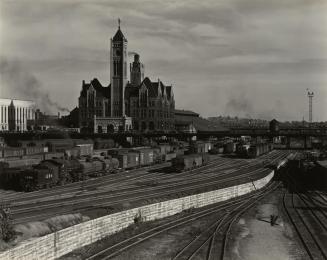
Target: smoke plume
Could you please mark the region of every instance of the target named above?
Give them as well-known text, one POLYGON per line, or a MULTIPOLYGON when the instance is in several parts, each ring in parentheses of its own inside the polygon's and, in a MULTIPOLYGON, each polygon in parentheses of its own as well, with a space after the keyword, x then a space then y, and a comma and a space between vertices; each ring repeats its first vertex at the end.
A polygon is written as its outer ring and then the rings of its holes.
POLYGON ((247 117, 251 117, 251 114, 253 117, 253 111, 254 113, 252 102, 243 95, 236 95, 238 96, 234 96, 230 97, 225 107, 225 114, 238 115, 236 116, 247 117))
POLYGON ((19 61, 15 60, 9 60, 1 56, 0 61, 0 71, 1 87, 0 96, 11 99, 15 99, 30 100, 35 101, 38 108, 47 113, 51 113, 59 111, 64 112, 69 112, 69 109, 61 106, 56 102, 51 99, 48 92, 43 88, 39 80, 22 65, 19 61))
MULTIPOLYGON (((260 109, 252 104, 258 104, 258 100, 255 99, 256 97, 249 98, 246 92, 241 91, 238 93, 230 96, 225 106, 225 114, 235 116, 249 118, 256 118, 270 120, 276 117, 278 118, 278 113, 276 112, 276 108, 280 108, 284 107, 283 102, 279 99, 275 101, 269 102, 265 102, 264 107, 260 106, 260 109)), ((283 114, 285 115, 288 113, 286 112, 283 114)))

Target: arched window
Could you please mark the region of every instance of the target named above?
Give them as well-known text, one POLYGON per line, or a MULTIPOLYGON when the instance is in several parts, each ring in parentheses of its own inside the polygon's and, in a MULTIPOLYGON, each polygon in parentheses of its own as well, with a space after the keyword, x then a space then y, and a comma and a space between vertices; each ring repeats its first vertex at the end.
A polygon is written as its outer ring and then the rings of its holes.
POLYGON ((99 125, 98 128, 98 133, 102 133, 102 126, 99 125))
POLYGON ((114 126, 111 124, 110 123, 107 127, 107 133, 113 133, 114 131, 114 126))

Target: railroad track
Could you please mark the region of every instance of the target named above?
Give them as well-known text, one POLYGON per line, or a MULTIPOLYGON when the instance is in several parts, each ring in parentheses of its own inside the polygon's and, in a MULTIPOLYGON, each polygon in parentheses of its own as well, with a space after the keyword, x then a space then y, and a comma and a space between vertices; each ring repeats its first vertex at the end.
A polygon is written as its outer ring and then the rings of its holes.
MULTIPOLYGON (((110 186, 105 187, 109 190, 105 191, 101 190, 89 191, 85 194, 79 196, 75 196, 71 199, 76 201, 76 197, 82 198, 83 197, 89 198, 90 195, 96 195, 101 196, 107 194, 108 192, 113 193, 111 192, 117 191, 120 193, 130 189, 134 190, 141 187, 137 187, 138 183, 134 181, 139 178, 133 178, 133 181, 128 180, 123 183, 118 184, 115 182, 110 184, 110 186)), ((221 170, 234 168, 236 166, 230 166, 230 165, 225 168, 227 162, 213 164, 210 166, 215 168, 204 170, 203 168, 199 168, 183 173, 173 174, 165 176, 165 179, 168 180, 167 183, 172 179, 174 181, 178 181, 186 178, 188 179, 195 176, 199 174, 199 172, 204 173, 209 173, 215 170, 221 170)), ((147 182, 147 181, 160 180, 157 173, 153 173, 155 174, 144 175, 140 181, 147 182)), ((23 207, 25 203, 19 203, 19 202, 12 205, 12 208, 23 207)), ((43 204, 49 204, 45 201, 37 201, 29 204, 37 203, 37 207, 43 204)), ((236 164, 241 170, 244 166, 236 164)), ((61 200, 60 198, 56 200, 61 200)))
MULTIPOLYGON (((151 166, 135 169, 130 170, 120 174, 112 174, 95 178, 87 179, 89 180, 84 181, 84 187, 91 189, 107 183, 111 184, 118 183, 124 180, 136 179, 151 174, 143 171, 150 170, 154 170, 169 166, 171 163, 165 163, 159 165, 151 166), (132 176, 129 175, 132 174, 132 176)), ((44 189, 36 191, 30 192, 21 192, 14 194, 10 194, 6 197, 6 201, 11 202, 14 200, 30 200, 34 198, 38 198, 42 196, 49 196, 53 195, 62 194, 66 192, 78 191, 81 187, 82 181, 79 182, 69 183, 63 186, 57 186, 51 189, 44 189)))
MULTIPOLYGON (((62 209, 65 202, 61 201, 56 204, 47 204, 45 208, 43 208, 39 205, 33 208, 21 209, 13 210, 14 218, 16 224, 31 221, 43 219, 54 215, 54 212, 44 213, 44 211, 49 211, 52 207, 54 210, 57 206, 58 209, 55 214, 64 214, 72 212, 72 209, 66 210, 62 209), (38 214, 34 214, 31 216, 25 216, 28 212, 32 212, 35 210, 42 210, 43 212, 38 214), (17 218, 18 212, 25 217, 17 218)), ((113 201, 108 202, 108 199, 114 197, 111 195, 103 195, 99 198, 92 198, 92 201, 90 202, 89 198, 84 199, 84 201, 80 201, 79 207, 88 206, 80 204, 83 202, 91 203, 93 205, 99 207, 104 207, 112 205, 116 203, 131 202, 143 199, 147 199, 152 198, 156 196, 164 196, 172 192, 171 191, 167 192, 158 192, 158 187, 151 187, 146 190, 152 195, 146 194, 140 195, 134 192, 133 194, 138 196, 134 196, 131 198, 123 198, 122 195, 126 196, 131 193, 122 194, 123 192, 121 189, 119 196, 121 197, 113 201), (100 201, 107 201, 104 203, 100 201)), ((199 177, 194 181, 196 185, 191 186, 189 180, 184 183, 187 188, 179 189, 180 192, 184 191, 188 191, 205 187, 209 185, 221 184, 221 183, 237 179, 237 177, 229 178, 222 178, 221 179, 222 175, 220 175, 220 180, 213 182, 208 182, 210 177, 212 181, 212 177, 208 176, 205 180, 207 184, 198 185, 199 181, 199 177)), ((160 188, 164 189, 169 188, 176 193, 176 187, 181 186, 181 183, 175 184, 169 184, 160 188)), ((254 174, 251 171, 250 173, 238 175, 239 178, 242 177, 246 178, 254 174)), ((77 207, 77 202, 76 200, 70 203, 66 202, 67 206, 73 205, 77 207)), ((211 170, 215 172, 215 169, 211 170)), ((143 187, 143 191, 145 190, 143 187)))
POLYGON ((300 211, 297 206, 294 199, 295 195, 294 193, 289 194, 285 191, 283 198, 283 205, 284 209, 302 244, 306 252, 308 257, 312 260, 316 260, 327 259, 326 250, 325 246, 321 245, 321 243, 317 237, 317 234, 314 233, 310 227, 310 225, 304 216, 300 211))
MULTIPOLYGON (((28 193, 10 194, 6 196, 5 201, 9 203, 14 201, 20 200, 21 202, 35 199, 39 199, 41 197, 49 197, 57 195, 62 195, 66 193, 66 192, 71 193, 75 191, 77 192, 81 189, 81 185, 83 185, 85 189, 94 189, 100 186, 113 185, 118 183, 131 181, 143 178, 150 175, 156 175, 161 174, 157 172, 153 173, 144 173, 144 170, 148 169, 153 170, 168 166, 170 163, 166 164, 157 166, 151 166, 145 167, 141 169, 137 169, 131 170, 127 173, 116 175, 104 176, 93 179, 88 180, 83 183, 79 182, 68 184, 63 187, 58 186, 52 189, 42 190, 28 193), (129 175, 132 174, 132 176, 129 175)), ((283 157, 285 152, 276 151, 269 154, 264 155, 260 158, 274 160, 283 157)), ((203 169, 207 168, 217 161, 221 160, 228 160, 220 157, 212 162, 210 162, 207 166, 203 166, 203 169)), ((244 162, 244 159, 234 159, 237 163, 244 162)), ((185 175, 186 172, 182 173, 185 175)))
POLYGON ((86 258, 87 260, 100 259, 109 259, 147 240, 173 229, 184 226, 196 220, 217 214, 220 216, 211 224, 198 236, 193 239, 176 254, 172 259, 192 259, 196 256, 206 247, 206 259, 213 259, 213 253, 216 247, 217 238, 223 228, 224 242, 222 245, 222 250, 226 249, 226 245, 230 232, 230 228, 240 216, 242 214, 248 209, 254 205, 258 200, 262 198, 277 187, 276 183, 271 183, 261 190, 233 200, 221 203, 218 205, 213 205, 204 209, 191 213, 186 216, 168 222, 140 233, 102 250, 86 258), (228 214, 220 214, 226 212, 228 214))
MULTIPOLYGON (((161 184, 166 184, 178 182, 189 181, 193 179, 201 180, 202 177, 204 181, 205 180, 213 176, 217 177, 216 176, 217 171, 222 171, 234 169, 234 171, 229 171, 228 174, 234 172, 238 171, 242 169, 248 169, 252 167, 261 166, 260 163, 248 165, 236 164, 231 165, 231 161, 224 161, 223 163, 219 162, 215 164, 210 165, 210 167, 203 167, 192 170, 188 172, 167 175, 163 181, 157 176, 149 176, 141 180, 144 181, 161 180, 161 184), (199 172, 200 173, 205 176, 199 176, 199 172), (216 174, 211 176, 209 173, 216 174), (237 171, 234 167, 238 167, 237 171)), ((82 198, 84 195, 88 200, 90 195, 96 195, 100 196, 105 195, 109 192, 117 191, 121 193, 127 190, 133 189, 135 191, 137 188, 140 189, 140 187, 136 187, 134 182, 129 185, 131 182, 127 181, 121 186, 114 183, 110 190, 106 191, 98 190, 94 191, 89 191, 88 193, 78 197, 82 198)), ((24 204, 17 203, 12 205, 12 209, 19 207, 24 207, 24 204)), ((42 204, 42 201, 37 201, 37 205, 38 209, 42 204)), ((49 205, 48 202, 44 202, 43 204, 49 205)), ((72 200, 76 200, 75 196, 72 200)))
MULTIPOLYGON (((327 234, 327 215, 322 207, 326 207, 326 201, 317 199, 316 196, 320 197, 318 192, 314 191, 311 193, 307 192, 301 193, 301 190, 305 191, 305 189, 288 174, 286 175, 290 184, 291 184, 294 191, 291 195, 292 205, 293 210, 300 224, 298 225, 299 227, 295 228, 304 248, 310 259, 327 259, 327 247, 325 239, 327 234)), ((296 225, 296 221, 292 221, 293 226, 296 225)))
MULTIPOLYGON (((240 169, 244 168, 249 166, 241 163, 241 164, 237 162, 232 164, 232 161, 218 161, 211 164, 197 169, 192 170, 188 172, 179 173, 167 175, 164 176, 165 180, 182 181, 185 177, 189 178, 194 177, 198 178, 198 173, 204 174, 208 173, 212 173, 218 170, 227 170, 235 168, 236 166, 240 169), (227 166, 226 168, 222 168, 222 166, 227 166), (216 168, 210 168, 214 166, 216 168)), ((136 184, 128 179, 122 184, 117 184, 116 182, 109 184, 111 185, 105 188, 110 189, 110 193, 112 191, 117 190, 121 191, 121 187, 127 187, 131 184, 136 184)), ((141 176, 143 177, 142 181, 159 180, 157 172, 156 174, 145 174, 141 176)), ((106 193, 102 190, 89 191, 87 195, 83 195, 89 197, 89 195, 102 195, 106 193)), ((12 205, 13 207, 16 205, 25 204, 27 203, 17 203, 12 205)), ((39 207, 40 205, 40 201, 36 201, 39 207)), ((82 195, 78 195, 74 198, 84 196, 82 195)), ((131 180, 135 181, 137 177, 136 177, 131 180)), ((262 166, 260 163, 255 164, 262 166)), ((276 158, 279 159, 280 157, 276 158)))
POLYGON ((304 191, 303 187, 299 188, 300 184, 293 179, 288 173, 285 174, 289 186, 292 187, 292 193, 284 192, 283 199, 283 207, 290 222, 294 228, 299 239, 309 259, 313 260, 320 259, 327 259, 326 246, 322 244, 322 242, 317 234, 317 229, 321 232, 326 232, 327 228, 325 223, 326 221, 326 213, 322 210, 317 203, 322 202, 313 197, 308 193, 301 193, 300 190, 304 191), (311 210, 313 205, 317 210, 311 210), (302 209, 305 208, 305 211, 302 209))
MULTIPOLYGON (((173 193, 180 192, 192 192, 192 190, 199 190, 211 186, 220 185, 224 183, 242 179, 243 177, 247 179, 255 173, 265 171, 268 173, 271 170, 265 169, 259 169, 234 176, 221 179, 209 182, 207 181, 199 185, 199 181, 187 182, 182 185, 179 183, 170 184, 165 186, 161 186, 159 191, 158 187, 150 187, 147 189, 143 189, 142 193, 138 191, 132 191, 125 194, 120 193, 119 195, 113 196, 109 195, 98 198, 93 198, 91 202, 86 200, 87 204, 91 203, 93 206, 100 207, 116 206, 117 204, 121 204, 125 202, 135 202, 143 200, 155 198, 169 196, 173 193)), ((53 216, 53 212, 43 213, 39 214, 34 214, 30 217, 25 217, 26 213, 29 212, 34 212, 38 209, 43 212, 50 209, 50 206, 56 209, 56 213, 61 215, 67 213, 72 212, 72 209, 67 210, 63 210, 64 202, 54 205, 49 205, 43 209, 36 206, 33 209, 29 208, 26 210, 21 211, 18 213, 24 216, 24 217, 17 219, 16 216, 19 210, 13 211, 12 212, 15 224, 22 223, 29 221, 34 221, 36 216, 45 218, 47 216, 53 216)), ((72 205, 76 206, 78 202, 74 201, 72 205)), ((78 204, 79 208, 83 205, 78 204)), ((71 204, 66 205, 70 206, 71 204)))
MULTIPOLYGON (((144 178, 148 179, 152 176, 157 176, 162 174, 159 172, 143 172, 149 170, 158 170, 171 165, 170 163, 166 163, 162 165, 149 166, 142 168, 135 169, 127 171, 122 174, 113 174, 100 177, 96 178, 92 178, 83 182, 76 182, 64 185, 65 186, 58 186, 51 189, 46 189, 37 191, 14 195, 6 198, 6 202, 14 202, 19 199, 22 202, 26 201, 30 201, 34 199, 38 199, 43 196, 50 197, 60 194, 61 195, 67 193, 77 192, 81 190, 81 185, 83 185, 85 189, 91 190, 96 188, 101 187, 108 185, 111 187, 118 187, 115 185, 119 184, 122 186, 136 180, 144 178)), ((222 158, 217 158, 203 168, 209 167, 222 160, 222 158)))

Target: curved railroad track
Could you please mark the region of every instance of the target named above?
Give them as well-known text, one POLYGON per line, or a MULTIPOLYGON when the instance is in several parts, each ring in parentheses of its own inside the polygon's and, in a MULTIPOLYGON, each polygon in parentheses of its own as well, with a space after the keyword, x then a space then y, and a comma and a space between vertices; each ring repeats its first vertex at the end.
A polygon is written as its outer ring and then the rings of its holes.
MULTIPOLYGON (((255 178, 256 173, 264 172, 269 170, 260 167, 265 166, 261 163, 256 163, 239 166, 239 170, 227 171, 218 175, 219 171, 236 168, 234 164, 219 161, 206 168, 198 168, 186 173, 176 174, 171 174, 162 181, 162 185, 154 187, 146 187, 142 186, 138 187, 134 184, 129 186, 127 179, 125 186, 119 186, 112 184, 115 188, 106 191, 86 192, 85 194, 71 198, 42 202, 13 206, 12 211, 16 223, 21 223, 43 219, 47 217, 53 216, 55 212, 43 213, 46 211, 57 209, 55 214, 63 214, 72 212, 71 208, 67 209, 66 207, 82 208, 92 204, 93 206, 104 207, 126 201, 130 202, 142 199, 150 199, 157 196, 164 196, 173 192, 190 192, 190 191, 237 180, 242 178, 255 178), (30 214, 33 216, 26 216, 30 214), (231 177, 233 175, 238 175, 231 177)), ((277 161, 285 157, 285 153, 280 154, 276 153, 271 161, 277 161)), ((143 181, 153 180, 156 176, 143 177, 143 181)))
MULTIPOLYGON (((175 255, 172 259, 192 259, 206 247, 206 259, 213 259, 213 248, 216 248, 216 238, 221 230, 224 229, 225 242, 229 234, 230 228, 240 215, 255 204, 258 200, 266 195, 277 187, 275 183, 271 183, 259 191, 240 197, 236 199, 207 207, 204 209, 200 209, 183 217, 168 222, 140 233, 102 250, 91 255, 86 258, 87 260, 100 259, 104 260, 109 259, 141 243, 172 229, 178 228, 198 219, 204 218, 208 216, 228 211, 228 213, 222 216, 220 216, 199 235, 192 240, 175 255)), ((224 242, 222 251, 224 249, 226 244, 224 242)))

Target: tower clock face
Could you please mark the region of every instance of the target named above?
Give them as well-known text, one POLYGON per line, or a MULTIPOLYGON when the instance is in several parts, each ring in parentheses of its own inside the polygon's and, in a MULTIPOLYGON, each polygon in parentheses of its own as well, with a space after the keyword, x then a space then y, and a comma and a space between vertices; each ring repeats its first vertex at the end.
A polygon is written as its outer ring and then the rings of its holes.
POLYGON ((115 52, 116 56, 120 56, 121 55, 121 51, 117 49, 115 52))

